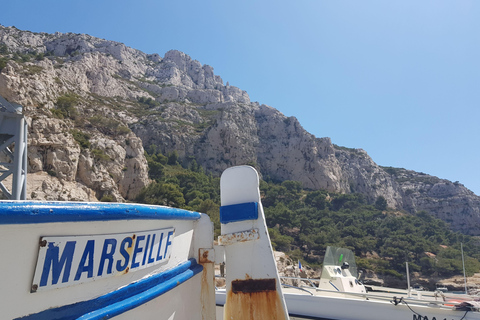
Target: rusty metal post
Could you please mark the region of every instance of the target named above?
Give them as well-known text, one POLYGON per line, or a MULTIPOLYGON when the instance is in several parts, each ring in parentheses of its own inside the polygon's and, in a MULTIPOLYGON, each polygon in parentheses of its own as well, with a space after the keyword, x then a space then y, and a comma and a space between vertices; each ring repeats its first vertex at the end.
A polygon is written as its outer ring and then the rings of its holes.
POLYGON ((200 296, 202 307, 202 320, 215 320, 216 316, 215 291, 215 271, 214 267, 215 259, 215 251, 213 247, 213 236, 214 232, 213 228, 213 224, 206 214, 202 214, 202 216, 196 223, 196 225, 193 242, 198 250, 198 256, 197 260, 203 267, 201 282, 201 298, 200 296), (197 232, 200 230, 205 232, 197 232))

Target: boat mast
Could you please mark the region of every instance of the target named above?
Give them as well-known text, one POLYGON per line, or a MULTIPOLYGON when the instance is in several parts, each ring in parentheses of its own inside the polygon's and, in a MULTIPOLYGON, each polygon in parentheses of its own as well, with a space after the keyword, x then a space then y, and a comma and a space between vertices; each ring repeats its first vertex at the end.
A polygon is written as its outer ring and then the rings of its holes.
POLYGON ((410 283, 409 268, 408 261, 406 261, 406 267, 407 283, 407 292, 409 298, 411 295, 411 288, 410 283))
POLYGON ((465 268, 464 256, 463 249, 463 243, 461 243, 461 247, 462 261, 463 268, 464 280, 465 289, 465 293, 468 294, 467 288, 467 284, 465 268))

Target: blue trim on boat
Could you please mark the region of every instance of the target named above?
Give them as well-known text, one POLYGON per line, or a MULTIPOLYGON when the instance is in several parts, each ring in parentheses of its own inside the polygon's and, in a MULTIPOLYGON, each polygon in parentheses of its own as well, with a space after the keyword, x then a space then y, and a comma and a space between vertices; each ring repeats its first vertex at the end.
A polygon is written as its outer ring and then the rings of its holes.
POLYGON ((235 222, 247 220, 254 220, 258 219, 258 202, 250 202, 246 203, 224 206, 220 206, 220 221, 223 225, 231 222, 235 222))
POLYGON ((120 220, 144 220, 148 219, 163 220, 196 220, 200 218, 201 213, 180 209, 160 206, 125 203, 80 202, 46 202, 24 201, 0 201, 0 224, 23 224, 40 223, 63 222, 99 221, 120 220))
POLYGON ((13 320, 68 320, 72 319, 93 320, 108 319, 118 315, 142 305, 178 286, 202 271, 204 267, 196 263, 196 259, 191 259, 173 268, 159 274, 143 279, 102 296, 88 301, 84 301, 73 304, 46 310, 38 313, 15 319, 13 320))

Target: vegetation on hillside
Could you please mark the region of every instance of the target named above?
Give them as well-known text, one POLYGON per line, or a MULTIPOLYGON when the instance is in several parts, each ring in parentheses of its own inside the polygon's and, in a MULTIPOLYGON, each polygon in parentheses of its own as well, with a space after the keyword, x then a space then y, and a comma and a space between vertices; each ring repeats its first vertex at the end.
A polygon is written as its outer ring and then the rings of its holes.
MULTIPOLYGON (((277 250, 286 252, 294 259, 298 259, 315 266, 320 266, 327 246, 331 245, 352 249, 356 255, 359 268, 400 277, 405 273, 405 261, 409 261, 410 270, 430 275, 437 275, 443 277, 462 274, 462 260, 460 248, 462 242, 465 253, 466 274, 470 275, 480 270, 478 243, 476 238, 451 231, 446 223, 424 212, 420 212, 414 215, 389 209, 384 198, 380 197, 373 203, 369 203, 362 194, 336 194, 321 190, 304 190, 299 182, 291 181, 284 181, 280 183, 261 181, 260 185, 262 200, 273 246, 277 250)), ((207 175, 194 159, 183 159, 181 164, 178 154, 174 152, 166 156, 158 152, 156 147, 152 146, 146 154, 149 166, 150 177, 156 181, 141 192, 137 200, 144 203, 166 205, 207 213, 214 223, 216 236, 220 234, 219 211, 220 202, 219 187, 219 178, 207 175)))
POLYGON ((147 187, 143 189, 137 197, 137 201, 149 204, 166 205, 200 212, 208 214, 215 226, 215 234, 217 237, 220 233, 219 211, 220 203, 220 196, 219 183, 220 179, 206 174, 194 159, 185 159, 183 165, 180 165, 178 155, 175 151, 167 156, 162 155, 155 146, 151 146, 146 155, 149 168, 149 177, 155 181, 147 187))

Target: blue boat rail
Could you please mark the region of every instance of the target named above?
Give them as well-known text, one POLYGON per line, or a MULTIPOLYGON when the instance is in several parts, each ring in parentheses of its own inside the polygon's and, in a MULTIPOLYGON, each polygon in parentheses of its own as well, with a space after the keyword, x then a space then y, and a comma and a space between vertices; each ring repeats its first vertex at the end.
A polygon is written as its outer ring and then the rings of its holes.
POLYGON ((17 224, 40 223, 65 222, 97 221, 118 220, 193 220, 197 220, 201 217, 200 213, 182 209, 160 206, 126 203, 77 202, 70 202, 52 201, 48 202, 26 201, 0 201, 0 224, 17 224))

